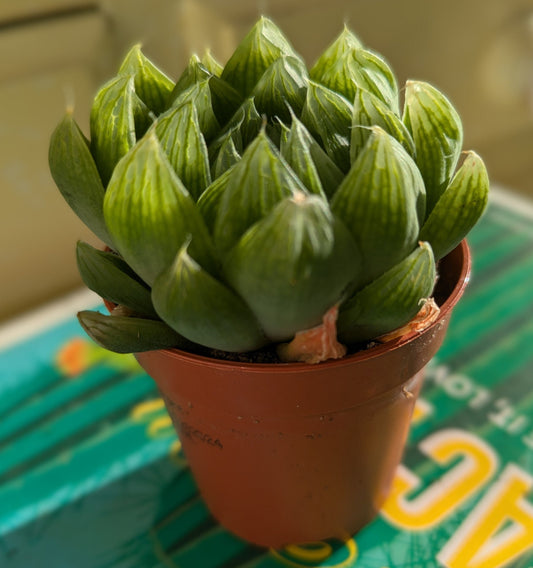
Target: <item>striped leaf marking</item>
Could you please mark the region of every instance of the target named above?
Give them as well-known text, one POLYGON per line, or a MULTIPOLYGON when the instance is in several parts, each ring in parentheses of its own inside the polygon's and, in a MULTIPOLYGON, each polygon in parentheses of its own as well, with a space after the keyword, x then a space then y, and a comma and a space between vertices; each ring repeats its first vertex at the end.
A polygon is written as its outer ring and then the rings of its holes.
POLYGON ((217 179, 219 177, 241 159, 241 156, 239 152, 232 136, 227 136, 221 146, 216 159, 213 165, 213 178, 217 179))
POLYGON ((118 353, 133 353, 174 347, 187 350, 191 348, 191 343, 181 336, 160 320, 147 319, 136 317, 107 315, 97 312, 87 310, 78 313, 78 319, 82 327, 95 342, 106 349, 118 353))
POLYGON ((211 244, 207 229, 192 198, 174 171, 153 130, 151 130, 118 164, 110 181, 104 202, 104 214, 106 222, 118 250, 125 260, 142 279, 151 285, 159 273, 171 264, 180 246, 192 236, 191 248, 199 262, 212 266, 211 244))
MULTIPOLYGON (((363 258, 364 282, 369 283, 397 263, 413 250, 417 242, 419 229, 417 210, 417 197, 412 185, 415 178, 416 167, 401 145, 391 136, 379 127, 373 127, 369 140, 335 194, 331 202, 331 209, 345 224, 359 247, 363 258)), ((419 174, 417 183, 423 192, 423 183, 419 174)))
POLYGON ((324 199, 318 196, 300 193, 279 202, 269 214, 250 228, 226 257, 223 268, 227 280, 252 309, 265 333, 272 342, 290 339, 298 331, 312 327, 320 323, 325 312, 341 299, 346 288, 356 277, 359 272, 359 255, 354 242, 346 228, 334 218, 324 199))
POLYGON ((159 118, 155 126, 155 130, 162 147, 165 151, 174 170, 193 198, 197 200, 211 182, 211 177, 206 142, 200 130, 197 112, 193 104, 189 102, 172 109, 159 118))
POLYGON ((474 152, 470 151, 448 187, 441 196, 422 228, 419 239, 429 241, 434 251, 435 257, 438 259, 443 257, 456 247, 477 222, 487 206, 489 189, 489 180, 486 168, 480 157, 474 152))
POLYGON ((213 233, 221 198, 226 189, 232 172, 232 168, 228 168, 223 174, 216 178, 208 188, 204 192, 198 201, 197 205, 203 219, 210 232, 213 233))
POLYGON ((288 162, 309 190, 313 193, 322 194, 331 197, 340 184, 344 176, 341 171, 309 132, 302 122, 293 114, 290 129, 286 128, 281 138, 280 147, 282 155, 288 162), (318 179, 314 178, 316 172, 318 179))
POLYGON ((448 185, 455 169, 461 152, 463 140, 462 124, 458 114, 448 99, 434 87, 427 83, 419 81, 407 81, 403 119, 414 140, 416 149, 416 161, 425 183, 427 196, 427 214, 429 214, 448 185))
POLYGON ((90 115, 91 151, 104 185, 107 185, 116 164, 135 145, 137 138, 137 130, 143 131, 148 123, 148 109, 135 93, 134 82, 134 76, 119 76, 111 80, 100 89, 94 100, 90 115))
POLYGON ((213 75, 211 71, 207 69, 196 54, 193 54, 184 70, 178 79, 173 89, 169 95, 167 101, 167 106, 174 106, 174 101, 184 92, 195 85, 208 79, 213 75))
POLYGON ((192 341, 214 349, 243 352, 259 348, 265 344, 266 340, 249 308, 237 294, 207 272, 189 255, 186 243, 179 251, 173 264, 159 276, 153 286, 152 297, 155 308, 161 318, 180 334, 192 341))
POLYGON ((343 30, 335 40, 323 51, 310 71, 310 76, 313 81, 320 82, 322 78, 335 63, 349 52, 350 54, 353 50, 362 48, 363 46, 361 42, 351 30, 345 25, 343 30))
POLYGON ((248 97, 265 71, 275 60, 284 55, 299 57, 287 39, 273 22, 262 16, 238 46, 226 64, 220 78, 228 83, 244 97, 248 97))
POLYGON ((308 73, 305 64, 301 59, 290 56, 281 56, 269 66, 252 91, 256 108, 260 114, 266 114, 269 118, 277 117, 285 122, 289 122, 291 117, 291 108, 298 116, 301 112, 306 98, 308 79, 308 73))
POLYGON ((52 176, 63 197, 74 212, 94 233, 98 237, 108 245, 113 246, 112 239, 105 224, 103 214, 103 205, 105 190, 95 163, 90 151, 88 142, 73 117, 71 112, 68 112, 52 134, 49 149, 49 165, 52 176))
POLYGON ((320 140, 327 154, 340 169, 345 173, 350 169, 350 144, 353 107, 345 97, 317 83, 310 81, 306 101, 301 116, 301 120, 311 133, 320 140))
POLYGON ((126 56, 118 72, 118 75, 134 75, 134 82, 135 92, 151 111, 158 115, 166 109, 168 99, 174 87, 173 81, 168 77, 149 60, 142 52, 140 44, 133 46, 126 56))
POLYGON ((357 89, 364 89, 378 98, 394 113, 399 114, 398 89, 396 78, 385 60, 380 56, 370 51, 360 48, 355 48, 341 56, 328 67, 324 69, 318 80, 321 84, 342 95, 349 101, 354 101, 357 89))
POLYGON ((398 140, 406 150, 410 156, 415 157, 415 144, 409 131, 397 114, 390 110, 382 101, 366 90, 361 88, 357 88, 354 97, 353 115, 351 137, 350 151, 351 161, 353 163, 364 146, 372 131, 368 127, 375 126, 379 126, 388 133, 398 140))
POLYGON ((281 157, 263 130, 246 150, 241 159, 232 169, 225 189, 221 196, 214 228, 214 236, 217 247, 220 251, 227 251, 235 244, 246 230, 254 223, 263 217, 283 198, 292 195, 298 190, 306 193, 306 189, 291 169, 281 157))
POLYGON ((421 307, 421 299, 430 297, 435 281, 435 263, 430 244, 422 242, 412 253, 350 298, 340 308, 337 326, 340 340, 347 343, 354 343, 368 340, 401 327, 414 317, 421 307))
POLYGON ((302 127, 295 126, 297 120, 294 116, 293 121, 290 129, 281 123, 280 144, 280 153, 298 177, 310 192, 325 197, 321 181, 311 155, 307 141, 302 131, 303 125, 299 123, 302 127))

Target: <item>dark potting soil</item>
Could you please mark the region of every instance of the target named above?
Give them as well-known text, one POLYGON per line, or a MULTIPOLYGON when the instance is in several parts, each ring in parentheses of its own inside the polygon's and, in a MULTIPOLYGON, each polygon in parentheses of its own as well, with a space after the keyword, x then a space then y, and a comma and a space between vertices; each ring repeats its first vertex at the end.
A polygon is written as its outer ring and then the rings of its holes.
MULTIPOLYGON (((275 344, 255 351, 244 353, 227 352, 220 350, 206 348, 198 346, 193 350, 188 351, 194 354, 215 359, 234 362, 261 364, 283 364, 277 353, 275 344)), ((348 350, 346 355, 351 355, 360 351, 373 347, 379 343, 372 341, 367 343, 361 344, 362 343, 347 346, 348 350)))

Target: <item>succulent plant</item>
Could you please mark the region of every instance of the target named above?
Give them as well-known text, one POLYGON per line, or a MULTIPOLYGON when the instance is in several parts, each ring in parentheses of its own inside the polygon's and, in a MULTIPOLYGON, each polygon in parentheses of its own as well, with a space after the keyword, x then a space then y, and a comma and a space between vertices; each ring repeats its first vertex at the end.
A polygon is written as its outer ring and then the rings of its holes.
POLYGON ((77 245, 78 267, 87 286, 117 306, 110 315, 84 311, 78 315, 83 326, 95 340, 111 350, 126 352, 172 347, 194 350, 197 345, 230 352, 246 352, 285 342, 325 324, 345 344, 360 345, 408 323, 432 294, 439 259, 453 249, 474 225, 486 207, 489 183, 484 163, 476 153, 468 151, 461 164, 462 132, 461 120, 448 99, 429 83, 408 80, 401 113, 397 80, 383 57, 368 49, 346 27, 310 69, 271 20, 261 17, 223 67, 208 53, 202 58, 194 55, 175 84, 144 56, 139 46, 132 47, 115 77, 98 90, 91 112, 89 142, 69 111, 52 135, 49 157, 51 171, 58 188, 77 215, 108 247, 100 251, 83 242, 77 245))

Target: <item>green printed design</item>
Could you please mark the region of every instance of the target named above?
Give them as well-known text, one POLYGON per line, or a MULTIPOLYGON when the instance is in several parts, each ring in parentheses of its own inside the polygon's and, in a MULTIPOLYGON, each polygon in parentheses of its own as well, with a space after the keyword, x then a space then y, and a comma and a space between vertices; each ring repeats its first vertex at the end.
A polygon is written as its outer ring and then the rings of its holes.
MULTIPOLYGON (((533 269, 529 253, 533 236, 522 231, 525 216, 493 205, 472 233, 471 243, 474 262, 473 283, 455 309, 443 347, 430 368, 421 397, 431 410, 413 425, 403 464, 422 481, 419 493, 438 482, 447 471, 460 465, 462 457, 442 467, 420 451, 420 441, 449 429, 470 434, 492 448, 497 458, 496 471, 485 486, 475 488, 470 499, 450 511, 437 526, 418 532, 401 529, 382 515, 347 542, 335 540, 290 546, 276 552, 256 548, 229 534, 210 516, 198 492, 183 455, 175 453, 178 445, 168 416, 153 383, 128 355, 113 355, 85 340, 78 340, 79 328, 74 322, 44 332, 37 343, 27 340, 24 364, 16 348, 0 353, 0 364, 9 365, 11 372, 22 376, 34 356, 36 372, 25 389, 26 395, 22 403, 1 383, 0 445, 2 472, 0 526, 0 562, 8 568, 27 568, 23 556, 15 554, 15 543, 34 555, 33 568, 45 568, 50 557, 54 535, 62 534, 64 557, 82 568, 106 568, 124 561, 139 566, 192 568, 199 566, 250 568, 310 567, 375 568, 416 568, 431 565, 473 509, 481 504, 510 465, 530 474, 533 469, 533 404, 529 370, 533 362, 531 317, 532 303, 527 292, 533 269), (511 291, 507 311, 495 291, 507 288, 511 291), (91 527, 91 540, 81 538, 83 528, 91 527), (57 336, 44 354, 38 347, 57 336), (70 486, 68 493, 61 489, 67 478, 70 486), (34 513, 23 517, 33 503, 34 513), (47 356, 48 368, 39 367, 47 356), (57 495, 54 505, 50 503, 50 495, 57 495), (65 357, 65 348, 76 348, 65 357)), ((528 568, 533 560, 533 549, 527 548, 504 567, 528 568)))

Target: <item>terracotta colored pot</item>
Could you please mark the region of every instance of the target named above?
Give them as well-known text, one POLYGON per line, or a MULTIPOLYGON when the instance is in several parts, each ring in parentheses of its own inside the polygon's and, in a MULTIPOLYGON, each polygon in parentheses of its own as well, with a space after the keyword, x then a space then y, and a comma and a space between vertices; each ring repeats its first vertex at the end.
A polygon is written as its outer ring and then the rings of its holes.
POLYGON ((138 361, 154 379, 163 395, 201 493, 212 513, 225 527, 245 539, 257 544, 272 547, 351 535, 373 519, 386 498, 407 437, 412 411, 423 380, 423 369, 442 343, 453 307, 464 291, 470 273, 470 253, 464 241, 442 261, 436 298, 442 298, 440 318, 422 333, 398 339, 342 359, 317 365, 295 364, 243 364, 210 359, 174 350, 155 351, 136 354, 138 361))

